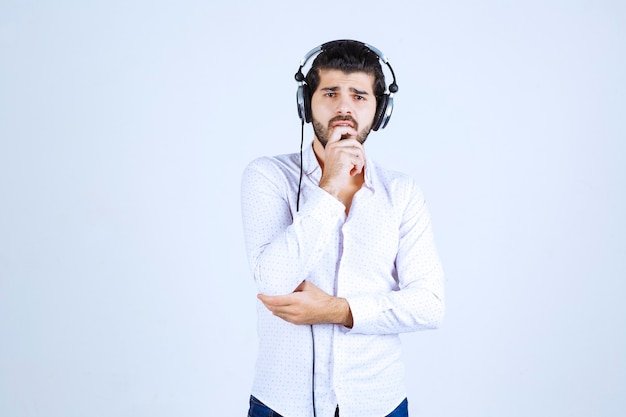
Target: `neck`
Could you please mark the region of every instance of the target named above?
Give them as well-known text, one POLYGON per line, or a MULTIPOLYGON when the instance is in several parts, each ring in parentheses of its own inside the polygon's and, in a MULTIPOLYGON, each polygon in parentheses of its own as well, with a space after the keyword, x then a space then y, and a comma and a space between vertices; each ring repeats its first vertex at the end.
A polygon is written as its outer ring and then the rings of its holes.
POLYGON ((324 147, 321 143, 317 137, 314 137, 313 145, 313 149, 316 157, 321 168, 323 169, 324 167, 324 147))

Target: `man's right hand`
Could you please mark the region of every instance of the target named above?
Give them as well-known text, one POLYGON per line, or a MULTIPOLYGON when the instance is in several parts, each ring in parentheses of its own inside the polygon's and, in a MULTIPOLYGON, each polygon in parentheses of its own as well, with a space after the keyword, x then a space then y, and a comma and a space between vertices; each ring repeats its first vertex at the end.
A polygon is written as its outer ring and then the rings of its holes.
POLYGON ((357 132, 352 126, 346 125, 339 125, 333 129, 324 150, 323 172, 318 186, 339 199, 340 194, 349 184, 353 177, 361 174, 365 165, 365 153, 363 145, 356 138, 357 132))

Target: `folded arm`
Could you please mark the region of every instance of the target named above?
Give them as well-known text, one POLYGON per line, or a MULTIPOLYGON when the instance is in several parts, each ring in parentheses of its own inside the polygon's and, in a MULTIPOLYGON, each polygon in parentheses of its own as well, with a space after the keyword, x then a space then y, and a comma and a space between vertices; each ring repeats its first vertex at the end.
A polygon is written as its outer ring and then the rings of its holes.
POLYGON ((283 174, 269 158, 261 158, 252 162, 245 170, 242 180, 242 215, 247 254, 259 292, 268 295, 283 295, 293 292, 306 278, 323 254, 325 246, 337 233, 339 222, 343 219, 345 206, 321 189, 310 188, 302 198, 299 213, 292 208, 293 196, 288 195, 289 188, 283 174))

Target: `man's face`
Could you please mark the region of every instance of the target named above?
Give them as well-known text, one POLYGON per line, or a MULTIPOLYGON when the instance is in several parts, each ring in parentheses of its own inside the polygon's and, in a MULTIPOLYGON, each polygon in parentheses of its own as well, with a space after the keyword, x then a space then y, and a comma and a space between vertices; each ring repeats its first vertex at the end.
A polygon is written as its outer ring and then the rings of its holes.
POLYGON ((352 126, 358 133, 356 138, 360 143, 364 143, 371 129, 376 109, 376 98, 373 92, 374 76, 363 72, 345 73, 339 70, 319 70, 319 84, 312 96, 311 105, 314 132, 316 137, 324 147, 335 128, 347 124, 352 126))

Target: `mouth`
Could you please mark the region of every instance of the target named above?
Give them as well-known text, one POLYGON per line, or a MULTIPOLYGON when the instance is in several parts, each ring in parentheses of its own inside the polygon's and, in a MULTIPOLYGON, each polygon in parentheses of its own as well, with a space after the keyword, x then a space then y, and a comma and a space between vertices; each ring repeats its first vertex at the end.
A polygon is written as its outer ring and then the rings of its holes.
POLYGON ((331 128, 344 127, 348 127, 355 128, 356 123, 350 118, 343 117, 332 120, 331 121, 331 128))

